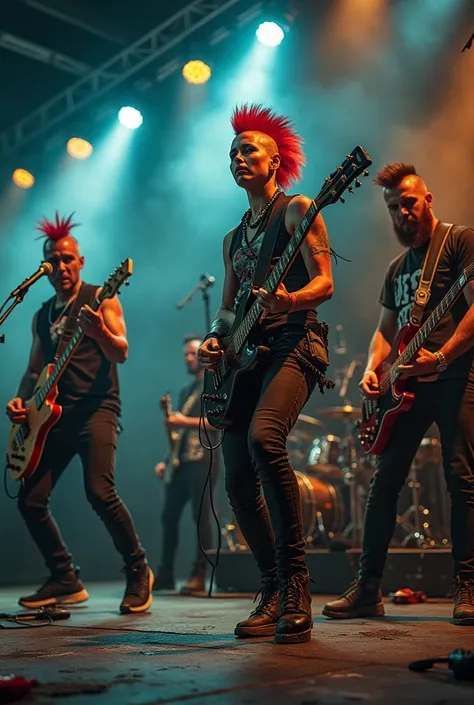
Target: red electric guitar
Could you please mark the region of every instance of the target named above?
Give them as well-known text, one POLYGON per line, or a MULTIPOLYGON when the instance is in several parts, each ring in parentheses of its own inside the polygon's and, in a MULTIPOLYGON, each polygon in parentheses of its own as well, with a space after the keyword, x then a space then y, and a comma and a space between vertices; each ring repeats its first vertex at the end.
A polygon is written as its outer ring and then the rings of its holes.
MULTIPOLYGON (((13 425, 10 431, 7 452, 7 467, 14 479, 19 480, 30 477, 36 470, 40 461, 49 431, 58 421, 62 412, 62 407, 55 403, 58 393, 58 382, 83 336, 83 330, 77 325, 74 334, 56 363, 46 365, 41 374, 37 383, 32 397, 24 403, 27 410, 27 418, 23 423, 13 425)), ((132 275, 132 259, 125 259, 104 284, 91 306, 92 310, 97 311, 103 300, 115 296, 124 282, 132 275)))
POLYGON ((394 423, 399 414, 406 412, 412 406, 415 395, 407 387, 408 379, 399 377, 398 366, 408 364, 414 357, 447 312, 458 298, 467 282, 474 278, 474 263, 471 263, 462 273, 438 305, 419 329, 410 323, 401 328, 396 337, 389 356, 375 371, 378 377, 380 395, 375 399, 364 398, 362 402, 361 419, 359 426, 359 438, 367 454, 378 455, 383 450, 388 440, 394 423))

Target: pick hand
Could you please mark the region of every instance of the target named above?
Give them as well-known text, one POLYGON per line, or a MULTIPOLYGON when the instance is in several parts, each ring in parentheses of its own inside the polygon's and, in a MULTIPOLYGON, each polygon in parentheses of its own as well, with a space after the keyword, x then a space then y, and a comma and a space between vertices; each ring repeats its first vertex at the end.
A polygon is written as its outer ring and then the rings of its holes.
POLYGON ((397 369, 401 376, 405 377, 427 375, 436 373, 436 368, 438 364, 438 360, 434 353, 430 352, 424 348, 421 348, 418 352, 414 360, 409 365, 399 365, 397 369))
POLYGON ((290 295, 283 283, 281 283, 273 295, 262 288, 259 289, 257 295, 257 301, 263 311, 263 315, 264 317, 270 314, 274 314, 287 312, 291 306, 291 300, 290 295))

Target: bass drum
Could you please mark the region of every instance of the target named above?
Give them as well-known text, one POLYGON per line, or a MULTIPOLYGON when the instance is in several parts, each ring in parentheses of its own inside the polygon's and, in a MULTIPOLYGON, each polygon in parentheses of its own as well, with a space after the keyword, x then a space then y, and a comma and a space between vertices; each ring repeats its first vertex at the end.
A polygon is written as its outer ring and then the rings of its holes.
POLYGON ((314 476, 307 475, 299 471, 295 471, 299 487, 304 535, 306 543, 315 546, 325 546, 336 535, 342 532, 345 526, 345 504, 337 487, 327 481, 314 476))

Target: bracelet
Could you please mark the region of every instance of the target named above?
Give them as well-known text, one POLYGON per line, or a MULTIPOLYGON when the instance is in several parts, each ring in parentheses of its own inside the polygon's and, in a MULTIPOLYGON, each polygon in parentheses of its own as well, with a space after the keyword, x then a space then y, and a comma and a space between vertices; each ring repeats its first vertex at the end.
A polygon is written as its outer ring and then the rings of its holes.
POLYGON ((448 365, 446 359, 444 355, 445 354, 440 351, 438 351, 434 353, 437 360, 436 371, 440 373, 445 371, 447 369, 448 365))

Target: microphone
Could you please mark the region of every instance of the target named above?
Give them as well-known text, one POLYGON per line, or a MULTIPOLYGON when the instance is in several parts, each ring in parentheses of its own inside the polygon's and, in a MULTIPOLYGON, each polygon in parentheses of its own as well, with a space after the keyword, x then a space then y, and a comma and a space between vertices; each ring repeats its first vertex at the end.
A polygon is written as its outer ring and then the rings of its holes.
POLYGON ((201 288, 206 288, 213 285, 215 281, 215 277, 207 273, 205 273, 200 276, 200 280, 204 283, 201 286, 201 288))
POLYGON ((26 292, 32 284, 33 284, 44 275, 50 276, 53 272, 53 266, 48 262, 42 262, 35 273, 28 278, 23 281, 18 287, 11 292, 10 298, 14 298, 23 292, 26 292))
POLYGON ((342 325, 336 325, 335 329, 336 333, 336 343, 334 347, 334 351, 336 354, 343 355, 347 353, 347 348, 342 325))

